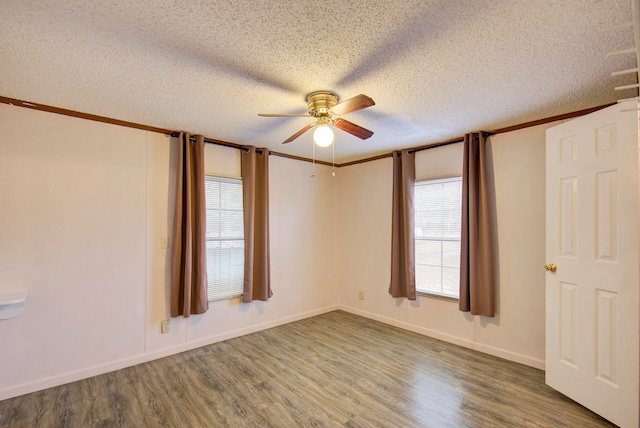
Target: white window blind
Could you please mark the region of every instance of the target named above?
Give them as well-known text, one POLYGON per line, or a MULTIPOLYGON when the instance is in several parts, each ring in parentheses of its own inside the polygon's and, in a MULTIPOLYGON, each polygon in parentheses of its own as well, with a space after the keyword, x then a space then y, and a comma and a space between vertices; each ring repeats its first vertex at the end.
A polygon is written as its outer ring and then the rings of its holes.
POLYGON ((218 300, 243 294, 244 270, 244 241, 242 181, 238 179, 233 179, 210 176, 205 176, 206 209, 206 238, 208 281, 208 300, 218 300))
POLYGON ((415 243, 416 287, 417 291, 449 297, 459 298, 460 252, 461 220, 461 196, 462 184, 461 177, 423 181, 415 183, 414 205, 415 215, 415 243))

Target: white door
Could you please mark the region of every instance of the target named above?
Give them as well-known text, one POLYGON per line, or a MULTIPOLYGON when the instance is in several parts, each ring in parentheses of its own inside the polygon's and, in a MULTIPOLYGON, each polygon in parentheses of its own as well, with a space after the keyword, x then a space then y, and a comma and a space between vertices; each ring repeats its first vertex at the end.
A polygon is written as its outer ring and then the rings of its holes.
POLYGON ((637 109, 637 102, 626 102, 581 117, 547 130, 546 155, 546 267, 552 270, 556 264, 557 272, 546 272, 546 383, 586 407, 621 427, 638 427, 639 401, 638 391, 639 377, 638 226, 638 112, 621 112, 622 109, 637 109))

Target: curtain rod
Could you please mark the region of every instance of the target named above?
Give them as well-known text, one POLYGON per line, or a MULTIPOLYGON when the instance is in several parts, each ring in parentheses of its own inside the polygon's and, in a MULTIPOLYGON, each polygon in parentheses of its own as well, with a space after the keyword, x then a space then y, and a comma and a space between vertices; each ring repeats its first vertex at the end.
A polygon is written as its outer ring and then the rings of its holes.
MULTIPOLYGON (((298 156, 287 154, 281 152, 273 151, 269 151, 269 156, 275 156, 295 160, 308 162, 312 162, 328 166, 334 166, 338 167, 339 165, 335 164, 325 161, 318 160, 314 160, 298 156)), ((248 151, 249 150, 248 146, 229 142, 221 140, 213 139, 205 137, 204 142, 208 144, 218 145, 226 147, 233 148, 240 150, 248 151)), ((165 135, 176 138, 179 136, 180 132, 174 132, 165 135)), ((196 137, 191 135, 189 139, 195 141, 196 137)), ((262 150, 255 150, 261 154, 262 154, 262 150)))
MULTIPOLYGON (((286 154, 281 152, 273 151, 269 151, 269 156, 275 156, 295 160, 325 165, 326 166, 334 166, 338 167, 339 165, 335 164, 325 161, 318 160, 314 160, 299 156, 286 154)), ((221 146, 247 151, 249 146, 205 137, 204 142, 208 144, 218 145, 221 146)), ((181 132, 173 131, 169 133, 166 133, 166 135, 177 138, 181 132)), ((195 136, 191 136, 190 139, 195 141, 195 136)), ((257 151, 261 154, 262 154, 262 151, 257 151)))
MULTIPOLYGON (((570 119, 581 116, 615 105, 615 102, 572 112, 549 117, 512 126, 501 128, 491 131, 481 131, 487 136, 495 135, 503 133, 510 132, 530 127, 544 124, 556 121, 570 119)), ((433 143, 408 149, 409 153, 417 152, 425 150, 462 142, 464 141, 464 136, 445 141, 433 143)), ((374 156, 336 165, 336 167, 344 167, 391 157, 393 156, 393 152, 383 154, 374 156)))
MULTIPOLYGON (((318 160, 314 160, 298 156, 286 154, 281 152, 273 151, 269 151, 269 156, 275 156, 295 160, 325 165, 326 166, 334 166, 332 163, 324 161, 318 160)), ((210 138, 206 137, 204 139, 204 143, 227 147, 245 151, 249 151, 249 146, 210 138)), ((179 136, 179 132, 175 131, 167 135, 176 138, 179 136)), ((195 141, 195 136, 191 136, 190 139, 195 141)), ((262 150, 255 150, 259 153, 262 154, 262 150)), ((336 167, 340 165, 335 165, 336 167)))
MULTIPOLYGON (((175 137, 179 136, 179 131, 145 125, 66 109, 0 96, 0 103, 42 111, 99 122, 159 133, 175 137)), ((528 122, 487 132, 490 135, 500 134, 560 120, 565 120, 591 113, 610 106, 617 103, 609 103, 603 105, 559 115, 528 122)), ((342 167, 368 162, 393 156, 391 152, 341 164, 334 164, 330 162, 316 160, 274 151, 270 151, 270 155, 301 161, 329 166, 342 167)), ((462 142, 465 137, 459 137, 443 142, 438 142, 408 149, 411 153, 447 145, 462 142)), ((246 150, 249 146, 205 137, 205 143, 213 144, 236 149, 246 150)))
MULTIPOLYGON (((464 137, 458 137, 453 139, 441 142, 434 143, 416 147, 408 150, 409 154, 429 149, 448 145, 457 143, 464 142, 464 137)), ((485 138, 495 134, 495 132, 478 131, 482 133, 485 138)))
MULTIPOLYGON (((204 137, 205 143, 223 146, 248 151, 248 146, 230 142, 204 137)), ((169 131, 164 134, 171 137, 176 138, 180 135, 180 131, 169 131)), ((195 141, 196 139, 196 134, 190 134, 190 140, 195 141)))

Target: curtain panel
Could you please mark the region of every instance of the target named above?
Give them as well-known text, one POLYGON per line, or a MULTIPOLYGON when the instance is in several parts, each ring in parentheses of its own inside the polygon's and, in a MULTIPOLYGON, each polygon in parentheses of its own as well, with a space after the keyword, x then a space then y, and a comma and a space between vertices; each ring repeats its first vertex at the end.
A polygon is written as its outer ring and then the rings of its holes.
POLYGON ((483 133, 472 133, 465 135, 464 144, 462 188, 462 218, 460 287, 459 310, 473 314, 491 317, 495 316, 494 264, 493 245, 493 233, 491 225, 492 206, 489 196, 488 172, 486 146, 488 141, 483 133))
POLYGON ((206 241, 206 213, 204 161, 204 136, 191 137, 188 133, 181 132, 178 137, 178 158, 171 257, 172 274, 171 283, 171 317, 181 316, 188 317, 192 314, 201 314, 208 311, 206 241))
POLYGON ((241 152, 241 165, 243 189, 243 197, 245 256, 243 301, 248 303, 254 300, 267 301, 272 295, 270 280, 269 197, 269 151, 265 148, 257 149, 253 147, 249 147, 241 152))
POLYGON ((416 300, 415 273, 415 248, 414 225, 414 197, 415 175, 415 156, 407 150, 393 151, 393 185, 392 208, 391 277, 389 292, 392 297, 405 297, 411 300, 416 300))

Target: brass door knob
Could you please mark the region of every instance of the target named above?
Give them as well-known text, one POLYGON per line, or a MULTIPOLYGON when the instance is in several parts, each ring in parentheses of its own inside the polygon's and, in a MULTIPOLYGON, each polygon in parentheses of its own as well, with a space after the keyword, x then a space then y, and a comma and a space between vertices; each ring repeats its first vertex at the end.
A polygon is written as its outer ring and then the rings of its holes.
POLYGON ((548 264, 544 266, 545 271, 556 272, 557 270, 557 265, 555 264, 548 264))

